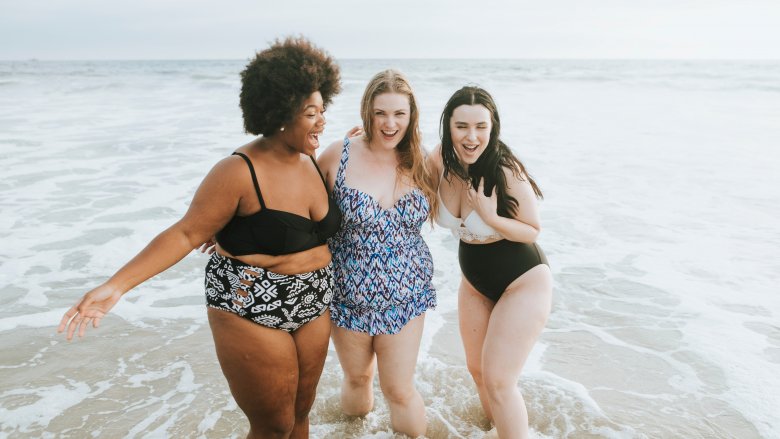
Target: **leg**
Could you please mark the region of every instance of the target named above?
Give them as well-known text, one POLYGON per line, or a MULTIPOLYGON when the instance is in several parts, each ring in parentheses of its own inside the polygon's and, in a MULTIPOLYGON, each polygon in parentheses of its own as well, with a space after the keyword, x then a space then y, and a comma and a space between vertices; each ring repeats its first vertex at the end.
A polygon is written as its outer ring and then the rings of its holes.
POLYGON ((309 413, 315 399, 317 386, 323 369, 327 353, 331 326, 329 311, 326 311, 323 315, 299 328, 292 334, 297 352, 298 368, 298 384, 295 402, 295 425, 290 437, 292 439, 309 438, 309 413))
POLYGON ((375 366, 375 358, 373 344, 373 336, 339 327, 333 324, 331 334, 344 375, 341 392, 342 409, 345 414, 353 416, 365 416, 373 407, 373 381, 375 366))
POLYGON ((467 367, 476 385, 480 401, 487 418, 492 422, 493 418, 486 389, 483 381, 482 364, 482 354, 484 341, 487 330, 491 312, 495 303, 479 292, 463 277, 459 289, 458 304, 459 328, 466 357, 467 367))
POLYGON ((298 384, 298 363, 296 349, 292 336, 283 331, 262 326, 229 312, 208 308, 208 315, 218 359, 235 401, 249 419, 250 430, 246 438, 288 438, 295 424, 295 401, 298 384))
POLYGON ((425 315, 423 314, 409 321, 399 333, 391 335, 377 335, 374 339, 374 345, 377 356, 380 386, 387 401, 390 409, 391 424, 394 431, 405 434, 414 438, 424 435, 427 429, 427 424, 424 403, 414 384, 414 376, 423 328, 425 315))
POLYGON ((483 378, 489 402, 499 437, 504 439, 529 438, 527 410, 517 384, 524 364, 545 324, 551 308, 552 290, 552 278, 548 265, 538 265, 522 275, 508 287, 496 304, 491 314, 483 345, 482 358, 483 378))

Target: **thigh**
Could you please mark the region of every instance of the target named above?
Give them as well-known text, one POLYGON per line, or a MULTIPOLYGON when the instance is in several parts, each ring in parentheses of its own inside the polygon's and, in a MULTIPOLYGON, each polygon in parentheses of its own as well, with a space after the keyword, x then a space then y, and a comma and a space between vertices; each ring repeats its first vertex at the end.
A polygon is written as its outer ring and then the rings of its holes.
POLYGON ((374 347, 377 357, 380 384, 383 388, 412 383, 417 361, 424 324, 425 312, 411 320, 397 334, 383 334, 375 336, 374 347))
POLYGON ((373 343, 375 338, 365 333, 349 330, 332 324, 331 336, 342 368, 346 376, 350 378, 363 376, 368 377, 373 377, 375 355, 373 343))
POLYGON ((460 285, 458 299, 458 306, 459 328, 469 370, 473 373, 481 371, 482 353, 483 346, 491 314, 495 303, 475 289, 464 277, 460 285))
POLYGON ((295 404, 300 405, 312 404, 318 382, 322 372, 327 354, 331 327, 329 311, 325 313, 314 320, 302 326, 292 334, 297 354, 299 375, 298 380, 298 397, 295 404))
POLYGON ((298 378, 298 363, 296 347, 291 335, 281 330, 265 327, 226 311, 208 308, 208 316, 218 358, 235 400, 252 422, 261 421, 272 413, 276 416, 293 416, 298 378))
POLYGON ((543 329, 550 311, 552 295, 552 279, 548 265, 538 265, 524 274, 507 289, 493 308, 485 337, 483 349, 483 361, 484 373, 497 376, 518 377, 538 337, 543 329))

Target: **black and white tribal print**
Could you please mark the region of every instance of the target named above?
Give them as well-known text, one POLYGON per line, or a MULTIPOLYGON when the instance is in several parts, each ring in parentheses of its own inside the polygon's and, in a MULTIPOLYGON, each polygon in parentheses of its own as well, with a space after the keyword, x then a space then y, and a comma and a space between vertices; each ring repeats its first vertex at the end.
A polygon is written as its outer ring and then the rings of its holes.
POLYGON ((231 312, 261 325, 290 332, 294 331, 324 313, 328 308, 333 295, 333 279, 331 265, 306 273, 291 275, 278 274, 259 267, 248 265, 236 259, 226 257, 214 252, 206 267, 205 280, 206 300, 209 307, 231 312))

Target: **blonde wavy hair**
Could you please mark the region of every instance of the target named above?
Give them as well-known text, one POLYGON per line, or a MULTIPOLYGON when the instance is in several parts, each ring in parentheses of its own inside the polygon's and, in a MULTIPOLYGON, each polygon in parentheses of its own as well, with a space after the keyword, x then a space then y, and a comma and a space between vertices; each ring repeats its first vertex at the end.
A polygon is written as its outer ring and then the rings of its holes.
POLYGON ((421 133, 419 127, 419 113, 413 91, 406 77, 399 71, 392 69, 387 69, 376 74, 369 82, 364 92, 361 102, 361 116, 363 123, 364 135, 367 141, 371 141, 373 133, 373 106, 376 96, 386 93, 398 93, 408 97, 410 108, 409 125, 404 136, 395 149, 398 159, 398 173, 411 178, 412 183, 423 192, 430 205, 429 220, 435 219, 438 208, 434 179, 426 163, 424 150, 422 146, 421 133))

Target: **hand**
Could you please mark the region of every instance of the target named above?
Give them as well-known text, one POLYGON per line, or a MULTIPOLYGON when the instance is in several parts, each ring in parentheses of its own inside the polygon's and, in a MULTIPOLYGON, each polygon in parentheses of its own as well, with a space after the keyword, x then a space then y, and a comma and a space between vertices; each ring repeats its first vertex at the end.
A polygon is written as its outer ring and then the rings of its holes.
POLYGON ((497 215, 497 192, 495 186, 490 198, 484 194, 484 177, 480 182, 479 188, 475 190, 469 183, 467 194, 468 200, 470 204, 484 222, 489 224, 497 215))
POLYGON ((360 126, 355 126, 349 130, 346 135, 347 138, 349 138, 357 136, 363 134, 363 128, 360 126))
POLYGON ((74 333, 78 327, 78 336, 82 338, 88 325, 91 321, 94 328, 98 328, 101 320, 116 303, 118 302, 122 295, 120 291, 106 284, 103 284, 87 293, 72 307, 65 313, 56 332, 61 333, 67 328, 66 340, 71 341, 74 333))
POLYGON ((211 237, 205 242, 201 245, 199 249, 201 253, 206 253, 210 255, 214 253, 216 250, 216 239, 215 237, 211 237))

